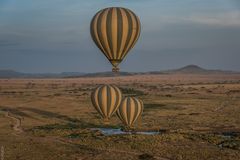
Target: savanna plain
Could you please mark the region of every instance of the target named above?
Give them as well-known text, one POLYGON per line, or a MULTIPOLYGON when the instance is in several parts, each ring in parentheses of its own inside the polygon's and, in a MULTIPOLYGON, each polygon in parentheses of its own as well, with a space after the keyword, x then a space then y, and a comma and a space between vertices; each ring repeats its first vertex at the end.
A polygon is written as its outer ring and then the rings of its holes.
POLYGON ((113 77, 91 78, 38 79, 0 79, 0 139, 1 155, 4 160, 84 160, 93 159, 106 160, 104 159, 115 160, 124 159, 129 160, 133 159, 188 160, 203 160, 207 159, 240 160, 240 74, 213 74, 209 75, 191 74, 163 74, 161 75, 142 75, 113 77), (91 103, 90 95, 93 89, 100 84, 113 84, 117 85, 125 96, 135 96, 141 98, 144 103, 144 109, 142 117, 137 120, 135 130, 142 131, 158 131, 160 134, 152 135, 143 135, 139 134, 125 135, 105 135, 93 128, 121 128, 122 124, 115 114, 111 119, 111 123, 107 125, 102 123, 101 119, 93 107, 91 103))

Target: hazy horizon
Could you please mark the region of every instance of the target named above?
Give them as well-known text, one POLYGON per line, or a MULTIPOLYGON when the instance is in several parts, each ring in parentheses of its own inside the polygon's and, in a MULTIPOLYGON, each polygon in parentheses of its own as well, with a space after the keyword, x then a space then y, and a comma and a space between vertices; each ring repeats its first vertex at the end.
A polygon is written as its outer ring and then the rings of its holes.
MULTIPOLYGON (((1 69, 0 67, 0 71, 13 71, 21 73, 30 74, 54 74, 71 73, 79 73, 86 74, 108 72, 113 72, 110 70, 91 72, 87 72, 71 71, 67 71, 51 72, 26 72, 17 70, 9 69, 1 69)), ((230 72, 234 72, 239 73, 240 71, 236 70, 232 70, 218 69, 208 68, 204 68, 200 66, 192 64, 188 64, 190 65, 183 66, 176 68, 172 68, 156 70, 142 71, 136 71, 136 73, 147 72, 155 72, 168 71, 182 69, 182 68, 194 66, 199 67, 203 69, 210 70, 223 71, 230 72)), ((126 71, 122 70, 119 72, 127 72, 131 73, 131 71, 126 71)))
POLYGON ((23 0, 19 1, 15 0, 0 0, 0 69, 9 69, 27 73, 49 73, 72 72, 85 72, 87 73, 109 71, 111 70, 111 65, 95 45, 91 39, 89 28, 90 22, 95 13, 101 9, 113 6, 119 6, 128 8, 135 12, 140 18, 142 26, 142 30, 140 38, 136 45, 130 52, 120 66, 121 71, 138 72, 174 69, 186 66, 192 64, 208 69, 218 69, 225 70, 240 71, 240 65, 239 61, 240 57, 240 1, 236 0, 214 0, 210 1, 204 0, 189 0, 183 1, 171 0, 152 0, 148 1, 138 0, 123 0, 120 2, 105 0, 100 1, 66 0, 45 0, 39 1, 23 0))

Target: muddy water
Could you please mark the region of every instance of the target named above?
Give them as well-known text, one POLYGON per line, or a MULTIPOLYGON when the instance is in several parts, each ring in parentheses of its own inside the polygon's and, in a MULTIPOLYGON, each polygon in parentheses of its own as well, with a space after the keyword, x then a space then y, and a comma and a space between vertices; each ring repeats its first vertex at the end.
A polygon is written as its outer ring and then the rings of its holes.
POLYGON ((103 134, 107 136, 111 135, 115 135, 130 134, 138 134, 149 135, 153 135, 160 134, 160 132, 156 131, 138 131, 140 132, 136 131, 125 131, 121 130, 121 128, 116 129, 108 128, 92 128, 91 130, 99 131, 103 134))

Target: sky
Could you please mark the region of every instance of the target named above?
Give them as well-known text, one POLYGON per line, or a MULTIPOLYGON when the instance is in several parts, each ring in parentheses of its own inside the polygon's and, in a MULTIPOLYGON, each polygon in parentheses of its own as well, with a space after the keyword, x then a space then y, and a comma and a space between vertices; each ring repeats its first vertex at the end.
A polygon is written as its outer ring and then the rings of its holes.
POLYGON ((123 0, 0 0, 0 69, 10 69, 23 72, 33 73, 76 72, 95 72, 110 71, 112 67, 108 61, 92 41, 90 34, 90 22, 95 13, 104 8, 115 6, 128 8, 137 14, 140 19, 142 27, 140 38, 135 46, 121 64, 120 67, 122 71, 140 72, 147 71, 154 71, 177 68, 192 64, 198 65, 204 68, 240 71, 240 0, 123 0))

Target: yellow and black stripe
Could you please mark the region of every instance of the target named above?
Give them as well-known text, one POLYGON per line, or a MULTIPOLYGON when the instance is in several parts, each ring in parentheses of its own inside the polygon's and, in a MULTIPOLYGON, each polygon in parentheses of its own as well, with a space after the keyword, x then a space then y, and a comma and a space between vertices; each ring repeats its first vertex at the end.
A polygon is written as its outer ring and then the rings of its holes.
POLYGON ((121 104, 118 110, 117 111, 117 115, 122 122, 128 127, 132 127, 132 126, 134 123, 142 113, 143 111, 143 102, 140 100, 136 98, 132 97, 126 97, 121 103, 121 104))
POLYGON ((100 11, 93 17, 91 24, 91 35, 95 43, 108 59, 113 66, 117 67, 119 63, 120 63, 130 50, 135 44, 139 37, 141 28, 140 22, 138 17, 130 10, 125 8, 115 7, 110 7, 112 8, 107 8, 100 11))
POLYGON ((92 102, 92 103, 95 108, 102 117, 103 119, 107 120, 115 113, 119 106, 121 102, 122 98, 122 94, 120 90, 120 89, 113 85, 102 85, 98 87, 92 92, 91 98, 92 102))

